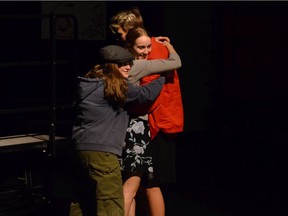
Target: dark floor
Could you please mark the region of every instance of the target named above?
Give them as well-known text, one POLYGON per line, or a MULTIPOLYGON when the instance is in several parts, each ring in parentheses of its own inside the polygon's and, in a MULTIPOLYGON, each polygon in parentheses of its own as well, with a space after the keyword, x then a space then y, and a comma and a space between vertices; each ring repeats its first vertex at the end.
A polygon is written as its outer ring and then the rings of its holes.
MULTIPOLYGON (((288 147, 285 132, 276 131, 262 134, 259 136, 255 133, 236 137, 237 134, 226 134, 221 136, 210 134, 183 134, 180 138, 177 147, 177 185, 162 187, 166 203, 166 216, 267 216, 288 216, 288 210, 288 177, 286 176, 288 147)), ((0 216, 38 216, 55 215, 65 216, 65 204, 70 195, 69 186, 71 179, 66 175, 69 170, 65 170, 65 158, 55 160, 52 164, 47 165, 47 161, 41 152, 35 152, 24 157, 19 153, 12 155, 1 155, 1 165, 3 172, 1 176, 0 195, 0 216), (32 182, 25 181, 25 168, 32 168, 32 182)))

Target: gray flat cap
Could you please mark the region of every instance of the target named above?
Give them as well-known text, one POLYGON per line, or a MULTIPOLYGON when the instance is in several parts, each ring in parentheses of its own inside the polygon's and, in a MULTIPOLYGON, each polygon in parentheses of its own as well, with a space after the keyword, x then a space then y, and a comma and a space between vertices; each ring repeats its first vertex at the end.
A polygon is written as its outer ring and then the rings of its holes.
POLYGON ((134 59, 133 55, 126 49, 120 46, 114 45, 109 45, 100 49, 100 55, 101 57, 103 62, 112 63, 121 63, 132 60, 134 59))

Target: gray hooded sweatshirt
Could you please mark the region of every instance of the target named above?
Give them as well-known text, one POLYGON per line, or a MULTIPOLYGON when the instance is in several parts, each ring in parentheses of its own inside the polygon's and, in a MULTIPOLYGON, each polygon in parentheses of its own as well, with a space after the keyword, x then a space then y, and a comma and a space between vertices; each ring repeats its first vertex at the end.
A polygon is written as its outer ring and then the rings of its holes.
MULTIPOLYGON (((86 150, 108 152, 121 156, 127 127, 128 125, 129 117, 127 111, 114 104, 109 103, 104 97, 104 80, 96 78, 97 79, 78 77, 79 81, 78 94, 76 102, 76 119, 72 131, 72 140, 75 146, 74 146, 76 150, 86 150)), ((165 81, 165 77, 161 77, 144 86, 136 86, 129 83, 128 86, 128 90, 126 100, 126 104, 139 104, 153 102, 159 94, 165 81)))

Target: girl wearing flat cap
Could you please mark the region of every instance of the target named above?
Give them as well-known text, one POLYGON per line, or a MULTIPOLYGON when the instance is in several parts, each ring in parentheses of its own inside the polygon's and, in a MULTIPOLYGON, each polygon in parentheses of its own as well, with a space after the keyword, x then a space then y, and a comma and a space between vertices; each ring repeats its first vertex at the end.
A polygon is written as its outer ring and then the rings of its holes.
MULTIPOLYGON (((135 86, 126 81, 133 63, 134 56, 126 49, 119 46, 111 45, 100 49, 101 63, 97 65, 83 77, 79 77, 79 83, 76 101, 76 118, 72 132, 72 137, 73 145, 77 167, 76 185, 76 198, 80 205, 82 215, 89 216, 124 216, 124 203, 121 173, 118 158, 122 153, 123 146, 127 127, 129 119, 125 106, 132 106, 137 104, 150 103, 154 101, 160 92, 165 81, 164 76, 144 86, 135 86)), ((74 208, 70 214, 76 214, 74 208)))

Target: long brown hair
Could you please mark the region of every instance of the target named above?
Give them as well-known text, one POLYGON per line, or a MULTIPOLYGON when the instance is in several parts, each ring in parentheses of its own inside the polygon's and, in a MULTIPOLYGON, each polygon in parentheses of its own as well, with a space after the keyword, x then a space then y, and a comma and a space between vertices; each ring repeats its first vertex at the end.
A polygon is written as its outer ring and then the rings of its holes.
POLYGON ((119 106, 123 108, 124 106, 128 86, 126 81, 119 71, 118 65, 113 63, 106 63, 102 64, 94 65, 93 69, 88 72, 85 76, 87 78, 97 78, 104 79, 105 83, 104 92, 104 97, 115 105, 115 103, 119 106))

